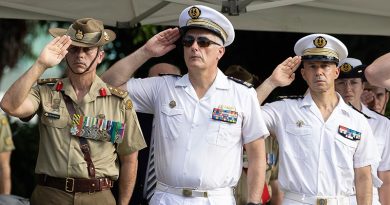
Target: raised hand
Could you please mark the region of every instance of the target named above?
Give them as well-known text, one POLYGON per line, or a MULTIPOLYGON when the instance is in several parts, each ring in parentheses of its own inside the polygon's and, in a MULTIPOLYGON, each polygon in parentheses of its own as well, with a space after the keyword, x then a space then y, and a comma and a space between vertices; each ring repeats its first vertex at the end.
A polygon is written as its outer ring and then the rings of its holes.
POLYGON ((159 57, 167 53, 176 47, 175 43, 180 37, 180 33, 178 28, 169 28, 155 35, 150 39, 147 42, 143 47, 144 51, 147 52, 150 57, 159 57))
POLYGON ((281 87, 289 85, 294 81, 295 77, 295 72, 299 66, 301 62, 301 58, 300 56, 296 56, 294 57, 290 57, 283 61, 282 63, 277 66, 270 77, 270 80, 274 87, 281 87))
POLYGON ((365 105, 371 107, 369 106, 373 106, 374 100, 374 93, 372 91, 364 90, 361 96, 361 102, 365 105))
POLYGON ((47 44, 41 52, 37 60, 37 63, 44 67, 46 69, 54 66, 59 64, 68 52, 67 50, 71 43, 71 40, 69 36, 64 35, 64 36, 54 38, 52 41, 47 44))

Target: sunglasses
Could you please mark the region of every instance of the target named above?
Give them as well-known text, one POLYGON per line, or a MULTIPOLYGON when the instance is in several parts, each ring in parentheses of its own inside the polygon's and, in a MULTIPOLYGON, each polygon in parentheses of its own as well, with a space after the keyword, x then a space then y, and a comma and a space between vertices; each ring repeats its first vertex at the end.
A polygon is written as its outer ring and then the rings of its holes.
MULTIPOLYGON (((213 41, 205 37, 198 37, 197 36, 196 41, 199 47, 208 47, 212 44, 218 45, 221 46, 220 44, 213 41)), ((183 46, 187 47, 191 47, 195 41, 195 37, 190 35, 187 35, 182 38, 182 42, 183 46)))

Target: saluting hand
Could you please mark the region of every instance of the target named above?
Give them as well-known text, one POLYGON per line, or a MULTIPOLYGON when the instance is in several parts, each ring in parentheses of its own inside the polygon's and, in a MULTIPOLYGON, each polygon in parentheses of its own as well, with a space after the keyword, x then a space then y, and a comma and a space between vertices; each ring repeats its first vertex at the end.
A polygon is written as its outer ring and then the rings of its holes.
POLYGON ((47 44, 41 52, 37 60, 38 65, 39 64, 46 69, 54 66, 59 64, 68 52, 67 50, 71 43, 72 42, 69 36, 64 35, 64 36, 54 38, 52 41, 47 44))
POLYGON ((273 86, 277 87, 281 87, 289 85, 294 81, 295 77, 295 72, 299 66, 301 62, 301 58, 300 56, 296 56, 294 57, 290 57, 277 66, 270 77, 271 83, 272 81, 273 86))
POLYGON ((155 35, 150 39, 149 39, 143 47, 144 51, 151 57, 159 57, 167 53, 176 47, 175 43, 180 37, 180 33, 178 28, 169 28, 155 35))

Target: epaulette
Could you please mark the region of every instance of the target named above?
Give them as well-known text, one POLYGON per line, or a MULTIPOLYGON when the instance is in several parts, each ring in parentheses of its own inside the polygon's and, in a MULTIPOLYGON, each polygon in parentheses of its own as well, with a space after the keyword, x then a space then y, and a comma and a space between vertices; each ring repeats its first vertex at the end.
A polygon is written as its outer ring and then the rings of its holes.
POLYGON ((363 115, 368 119, 371 119, 371 117, 370 117, 364 113, 359 110, 355 107, 349 102, 348 101, 348 105, 354 109, 356 111, 363 115))
POLYGON ((251 88, 254 86, 252 84, 245 81, 241 80, 240 79, 229 76, 227 76, 228 78, 229 79, 234 81, 245 86, 249 88, 251 88))
POLYGON ((290 99, 301 99, 305 97, 302 95, 290 95, 288 96, 277 96, 276 98, 277 100, 290 99))
POLYGON ((108 86, 109 89, 112 94, 121 98, 125 98, 128 94, 128 92, 119 88, 110 86, 108 86))
POLYGON ((55 85, 54 84, 61 78, 48 78, 44 79, 38 79, 37 82, 38 85, 49 84, 55 85))
POLYGON ((157 75, 162 76, 169 76, 178 77, 182 77, 182 75, 169 73, 160 73, 157 75))

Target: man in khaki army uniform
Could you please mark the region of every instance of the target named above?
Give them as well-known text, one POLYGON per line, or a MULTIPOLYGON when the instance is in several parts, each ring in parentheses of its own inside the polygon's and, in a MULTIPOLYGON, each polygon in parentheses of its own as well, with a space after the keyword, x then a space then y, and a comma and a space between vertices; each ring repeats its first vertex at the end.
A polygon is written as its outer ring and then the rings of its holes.
POLYGON ((38 158, 35 170, 39 178, 39 182, 31 197, 31 204, 89 204, 98 205, 116 204, 115 200, 110 190, 115 180, 119 179, 119 197, 118 204, 128 204, 131 196, 135 181, 137 166, 137 157, 138 151, 146 146, 131 101, 127 96, 127 92, 111 87, 102 81, 96 74, 96 67, 104 59, 104 52, 102 46, 114 40, 116 34, 110 30, 104 28, 102 22, 94 19, 85 18, 77 20, 67 29, 54 28, 48 31, 56 38, 47 44, 32 67, 15 82, 6 93, 1 103, 1 107, 9 114, 21 118, 25 118, 37 113, 39 117, 40 141, 38 158), (55 80, 49 79, 37 81, 39 85, 32 87, 45 70, 60 63, 64 58, 67 66, 67 78, 55 80))
POLYGON ((14 148, 14 145, 12 139, 12 135, 11 131, 6 115, 2 114, 0 114, 0 194, 10 194, 11 190, 11 175, 10 160, 11 152, 14 148))
MULTIPOLYGON (((267 160, 266 174, 265 181, 268 187, 264 187, 262 196, 263 204, 268 203, 275 205, 281 204, 282 197, 282 193, 278 186, 277 178, 278 174, 278 155, 279 147, 275 136, 270 136, 265 139, 266 158, 267 160)), ((240 65, 231 65, 223 72, 227 75, 246 82, 252 84, 253 87, 256 87, 260 85, 260 81, 258 77, 248 71, 240 65)), ((247 187, 247 168, 248 162, 246 152, 244 152, 243 163, 243 171, 241 175, 240 179, 236 187, 235 193, 236 201, 237 205, 246 205, 248 192, 247 187)))

